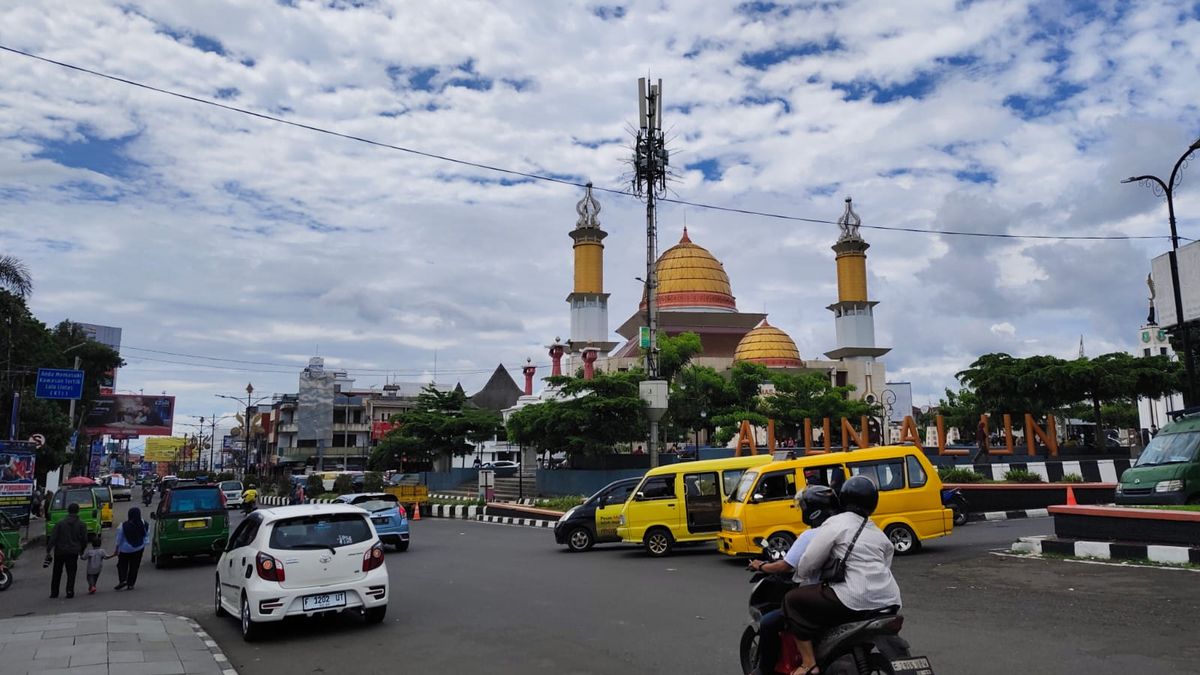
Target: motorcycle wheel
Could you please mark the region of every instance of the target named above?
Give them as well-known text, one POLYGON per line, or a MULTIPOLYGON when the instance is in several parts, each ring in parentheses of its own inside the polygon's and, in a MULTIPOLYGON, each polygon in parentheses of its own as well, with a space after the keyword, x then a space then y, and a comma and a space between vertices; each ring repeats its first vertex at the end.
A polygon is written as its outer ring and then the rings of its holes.
POLYGON ((0 591, 7 590, 11 585, 13 581, 12 573, 7 569, 0 571, 0 591))
POLYGON ((758 651, 759 637, 757 630, 752 626, 747 626, 741 638, 739 652, 743 675, 750 675, 758 665, 759 655, 758 651))
POLYGON ((968 523, 968 516, 966 511, 961 506, 956 504, 952 509, 953 511, 953 523, 955 527, 961 527, 968 523))

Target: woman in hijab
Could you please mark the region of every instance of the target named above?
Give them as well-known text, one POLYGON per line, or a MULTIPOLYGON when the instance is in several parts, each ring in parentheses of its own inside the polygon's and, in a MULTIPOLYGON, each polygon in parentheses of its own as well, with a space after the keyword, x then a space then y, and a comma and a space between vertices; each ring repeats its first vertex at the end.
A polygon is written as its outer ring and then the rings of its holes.
POLYGON ((129 510, 127 519, 117 531, 116 550, 118 559, 117 566, 119 583, 114 590, 120 590, 124 589, 133 590, 135 586, 144 549, 147 542, 149 531, 149 524, 142 520, 140 508, 132 506, 129 510))

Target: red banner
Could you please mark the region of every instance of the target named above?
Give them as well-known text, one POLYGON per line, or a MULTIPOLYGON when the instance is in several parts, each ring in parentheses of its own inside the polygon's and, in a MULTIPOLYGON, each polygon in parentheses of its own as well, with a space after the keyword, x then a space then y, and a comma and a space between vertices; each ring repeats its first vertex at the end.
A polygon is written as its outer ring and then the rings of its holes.
POLYGON ((399 426, 398 424, 384 421, 377 421, 372 423, 372 429, 371 436, 372 440, 379 440, 388 433, 399 426))

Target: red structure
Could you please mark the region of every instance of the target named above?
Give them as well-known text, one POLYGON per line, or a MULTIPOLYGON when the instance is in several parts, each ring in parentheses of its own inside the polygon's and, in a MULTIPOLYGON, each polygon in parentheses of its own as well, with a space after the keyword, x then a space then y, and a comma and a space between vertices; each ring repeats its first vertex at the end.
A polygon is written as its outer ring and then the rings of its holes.
POLYGON ((594 376, 594 364, 598 358, 599 353, 597 349, 589 348, 582 351, 582 358, 584 365, 584 380, 592 380, 594 376))
POLYGON ((549 353, 552 359, 552 376, 562 376, 562 358, 565 352, 565 347, 561 342, 559 338, 556 338, 555 343, 549 347, 549 353))
POLYGON ((522 371, 525 378, 524 389, 524 395, 531 396, 533 392, 533 381, 536 371, 536 366, 533 365, 530 358, 527 358, 526 364, 523 368, 522 371))

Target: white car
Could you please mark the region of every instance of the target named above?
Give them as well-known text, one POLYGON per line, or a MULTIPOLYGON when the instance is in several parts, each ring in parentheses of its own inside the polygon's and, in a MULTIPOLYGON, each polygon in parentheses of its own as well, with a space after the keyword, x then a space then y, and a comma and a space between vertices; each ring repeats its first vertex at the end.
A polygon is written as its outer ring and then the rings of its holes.
POLYGON ((243 486, 241 482, 236 480, 229 480, 219 482, 219 488, 224 496, 227 509, 242 506, 243 500, 243 486))
POLYGON ((257 510, 245 518, 230 537, 227 548, 218 561, 215 585, 215 607, 217 616, 232 614, 240 617, 242 637, 249 642, 259 637, 263 623, 280 621, 289 616, 310 616, 352 610, 360 612, 368 623, 379 623, 385 618, 389 597, 389 580, 384 558, 384 548, 366 512, 357 507, 345 504, 320 503, 257 510))

